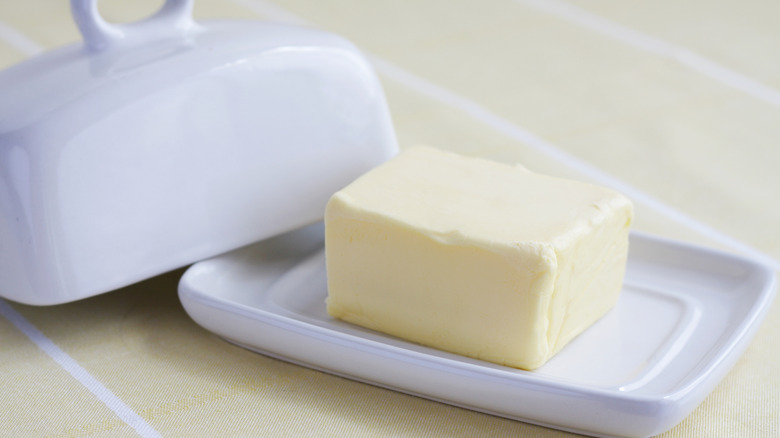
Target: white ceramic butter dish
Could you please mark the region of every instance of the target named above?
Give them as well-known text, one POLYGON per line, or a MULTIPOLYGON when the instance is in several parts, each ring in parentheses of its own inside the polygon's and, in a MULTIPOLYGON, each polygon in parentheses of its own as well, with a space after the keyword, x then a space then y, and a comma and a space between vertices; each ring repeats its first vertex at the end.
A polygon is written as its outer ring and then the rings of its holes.
POLYGON ((85 42, 55 50, 0 72, 0 296, 23 303, 43 305, 67 302, 105 292, 321 219, 328 196, 363 173, 394 155, 397 147, 383 92, 370 65, 353 45, 339 37, 316 30, 256 22, 194 22, 191 17, 192 0, 169 0, 156 15, 140 22, 122 25, 106 23, 97 12, 96 0, 73 0, 70 5, 85 42))
POLYGON ((746 348, 774 300, 776 282, 773 270, 739 257, 634 232, 630 238, 630 250, 624 286, 616 308, 576 338, 546 364, 534 371, 514 369, 425 347, 331 318, 326 311, 327 288, 322 225, 313 225, 192 265, 179 283, 179 297, 187 313, 203 327, 245 348, 340 376, 503 417, 594 436, 648 436, 663 433, 684 419, 718 384, 746 348))

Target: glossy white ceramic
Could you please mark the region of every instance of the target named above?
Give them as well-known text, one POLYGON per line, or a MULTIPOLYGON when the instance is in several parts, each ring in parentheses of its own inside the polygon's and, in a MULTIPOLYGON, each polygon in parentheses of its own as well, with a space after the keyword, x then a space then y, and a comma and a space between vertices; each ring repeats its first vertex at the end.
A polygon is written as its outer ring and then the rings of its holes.
POLYGON ((615 436, 649 436, 668 430, 684 418, 705 398, 741 355, 761 322, 775 294, 773 271, 742 258, 635 233, 631 234, 629 258, 624 288, 616 308, 568 345, 548 363, 534 372, 517 370, 416 345, 330 318, 324 309, 327 290, 321 226, 315 225, 193 265, 182 277, 179 287, 180 299, 189 315, 199 324, 237 344, 262 353, 349 378, 496 415, 590 435, 615 436))
POLYGON ((337 36, 315 30, 257 22, 194 22, 191 17, 192 0, 168 0, 158 14, 138 23, 110 24, 99 17, 95 0, 73 0, 71 9, 85 41, 32 59, 0 73, 0 296, 28 304, 56 304, 102 293, 321 219, 327 197, 353 179, 396 153, 396 143, 384 95, 370 64, 352 44, 337 36))

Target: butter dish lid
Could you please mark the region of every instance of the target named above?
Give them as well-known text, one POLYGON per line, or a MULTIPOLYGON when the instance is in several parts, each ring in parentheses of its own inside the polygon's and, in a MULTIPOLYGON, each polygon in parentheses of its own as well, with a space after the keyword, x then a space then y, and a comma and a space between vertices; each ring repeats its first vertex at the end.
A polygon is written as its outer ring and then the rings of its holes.
POLYGON ((319 220, 330 195, 361 174, 397 153, 397 146, 385 98, 374 71, 359 50, 341 37, 312 29, 263 22, 235 21, 196 22, 192 18, 192 0, 168 0, 155 15, 136 23, 108 24, 98 13, 96 0, 71 0, 72 14, 85 41, 49 52, 0 72, 0 267, 0 296, 19 302, 42 305, 72 301, 111 290, 319 220))

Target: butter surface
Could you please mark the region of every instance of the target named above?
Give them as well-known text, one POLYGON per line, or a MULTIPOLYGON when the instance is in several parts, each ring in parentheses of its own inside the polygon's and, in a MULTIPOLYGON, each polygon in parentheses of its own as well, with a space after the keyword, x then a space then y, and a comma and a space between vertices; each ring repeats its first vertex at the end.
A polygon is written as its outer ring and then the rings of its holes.
POLYGON ((476 158, 468 158, 430 148, 412 148, 366 174, 330 198, 325 214, 328 287, 327 309, 330 316, 434 348, 523 369, 536 369, 614 306, 621 288, 628 248, 628 231, 633 215, 631 202, 616 192, 593 185, 536 174, 517 166, 510 166, 476 158))

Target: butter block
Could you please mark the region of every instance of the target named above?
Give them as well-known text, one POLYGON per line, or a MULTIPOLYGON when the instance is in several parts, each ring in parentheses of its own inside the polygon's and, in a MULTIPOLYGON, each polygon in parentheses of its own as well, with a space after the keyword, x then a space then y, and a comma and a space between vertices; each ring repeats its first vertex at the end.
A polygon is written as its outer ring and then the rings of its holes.
POLYGON ((328 281, 327 311, 333 317, 423 345, 508 366, 531 370, 539 367, 614 306, 622 286, 628 249, 628 233, 633 215, 632 203, 619 193, 597 186, 533 173, 521 167, 465 157, 425 146, 406 150, 393 159, 367 173, 331 197, 325 212, 325 240, 328 281))

